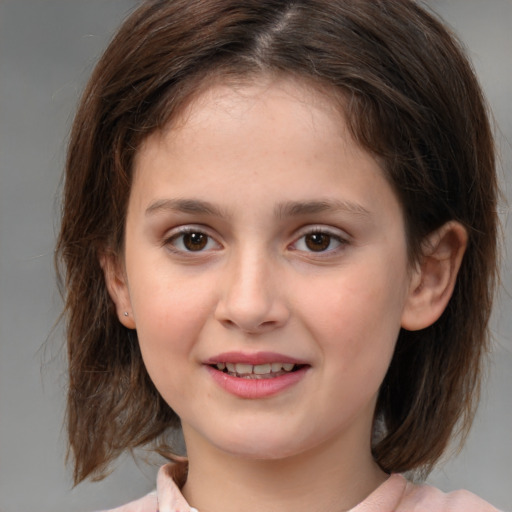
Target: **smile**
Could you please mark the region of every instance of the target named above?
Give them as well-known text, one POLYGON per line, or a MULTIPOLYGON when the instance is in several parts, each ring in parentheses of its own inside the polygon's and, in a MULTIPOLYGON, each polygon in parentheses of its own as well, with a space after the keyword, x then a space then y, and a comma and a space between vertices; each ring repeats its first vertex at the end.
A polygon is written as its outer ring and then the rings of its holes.
POLYGON ((311 369, 311 366, 308 362, 280 354, 267 352, 262 352, 255 354, 249 354, 241 352, 228 352, 216 356, 204 362, 204 367, 217 385, 229 394, 242 399, 264 399, 281 393, 298 385, 304 379, 311 369))
POLYGON ((224 373, 234 377, 249 379, 263 379, 276 378, 299 369, 301 365, 297 365, 293 363, 285 363, 275 362, 255 365, 243 363, 233 363, 227 362, 225 363, 217 363, 213 366, 224 373))

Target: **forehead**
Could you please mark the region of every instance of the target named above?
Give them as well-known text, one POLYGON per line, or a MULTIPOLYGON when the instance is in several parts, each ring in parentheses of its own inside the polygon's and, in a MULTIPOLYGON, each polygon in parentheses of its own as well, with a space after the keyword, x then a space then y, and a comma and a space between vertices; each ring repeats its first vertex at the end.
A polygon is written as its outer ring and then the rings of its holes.
MULTIPOLYGON (((319 133, 333 137, 339 137, 338 144, 344 143, 347 150, 358 146, 349 133, 344 115, 345 99, 341 93, 333 88, 304 78, 287 75, 266 75, 262 74, 238 77, 212 77, 209 85, 204 78, 199 82, 198 88, 185 99, 163 129, 153 133, 143 141, 136 156, 136 167, 141 154, 147 154, 149 145, 154 149, 166 147, 180 153, 191 139, 195 138, 197 144, 216 141, 215 135, 221 126, 224 135, 232 128, 233 142, 244 133, 239 130, 244 129, 248 138, 252 138, 256 148, 258 127, 264 124, 275 129, 276 134, 284 126, 303 128, 304 139, 319 133)), ((290 137, 297 136, 298 130, 284 130, 279 133, 281 138, 275 140, 277 146, 281 141, 281 149, 285 148, 283 136, 288 132, 290 137)))
POLYGON ((268 98, 273 99, 278 98, 284 102, 294 100, 298 103, 302 103, 304 107, 313 107, 321 109, 332 114, 344 117, 346 98, 344 92, 331 84, 322 82, 309 77, 287 72, 250 72, 239 74, 219 70, 211 73, 201 74, 186 81, 183 95, 173 107, 171 116, 164 125, 162 132, 175 129, 190 121, 209 110, 226 108, 234 114, 236 106, 246 109, 261 104, 268 98))
POLYGON ((267 206, 266 211, 275 211, 276 205, 294 201, 344 203, 359 206, 361 211, 368 210, 383 202, 396 200, 376 160, 356 143, 349 132, 339 103, 326 93, 300 81, 267 77, 250 83, 216 83, 192 100, 175 121, 146 139, 136 156, 132 198, 143 209, 151 208, 151 204, 169 204, 168 200, 192 199, 210 203, 217 202, 223 211, 230 209, 248 212, 250 207, 261 215, 263 205, 267 206))

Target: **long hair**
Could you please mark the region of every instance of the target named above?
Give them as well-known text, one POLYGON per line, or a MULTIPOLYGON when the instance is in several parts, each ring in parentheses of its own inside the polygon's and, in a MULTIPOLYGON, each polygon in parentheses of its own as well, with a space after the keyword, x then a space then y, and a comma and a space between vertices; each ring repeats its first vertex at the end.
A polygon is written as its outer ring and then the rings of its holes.
POLYGON ((481 89, 459 43, 435 16, 411 0, 156 0, 144 2, 124 23, 97 65, 83 95, 72 129, 67 158, 61 230, 55 255, 65 297, 69 367, 69 388, 67 418, 70 447, 75 460, 75 481, 103 475, 109 463, 124 450, 153 443, 172 458, 173 447, 166 443, 166 432, 179 426, 179 418, 160 397, 144 368, 135 333, 120 325, 105 285, 98 254, 106 251, 121 252, 134 155, 144 138, 173 121, 185 104, 216 78, 245 79, 258 74, 281 74, 303 79, 332 92, 333 102, 342 97, 344 113, 354 139, 382 163, 383 170, 403 208, 410 261, 419 259, 423 238, 448 220, 458 220, 468 230, 469 240, 452 298, 440 319, 433 326, 417 332, 400 331, 392 363, 381 387, 375 415, 374 458, 385 472, 429 470, 442 454, 454 432, 465 433, 470 426, 479 389, 482 355, 488 347, 488 325, 496 275, 497 244, 496 183, 493 139, 481 89))

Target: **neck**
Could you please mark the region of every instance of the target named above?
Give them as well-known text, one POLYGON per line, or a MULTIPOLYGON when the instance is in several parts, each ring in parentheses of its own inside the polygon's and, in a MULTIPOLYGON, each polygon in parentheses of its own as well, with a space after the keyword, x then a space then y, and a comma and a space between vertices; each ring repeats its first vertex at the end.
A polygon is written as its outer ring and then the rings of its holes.
POLYGON ((259 512, 263 509, 270 512, 303 512, 314 510, 322 510, 326 512, 343 512, 354 507, 386 480, 387 476, 372 459, 369 444, 364 451, 359 443, 344 438, 344 442, 329 443, 298 455, 276 460, 262 460, 239 457, 205 446, 193 435, 188 443, 189 469, 187 481, 183 489, 183 494, 190 504, 201 512, 259 512))

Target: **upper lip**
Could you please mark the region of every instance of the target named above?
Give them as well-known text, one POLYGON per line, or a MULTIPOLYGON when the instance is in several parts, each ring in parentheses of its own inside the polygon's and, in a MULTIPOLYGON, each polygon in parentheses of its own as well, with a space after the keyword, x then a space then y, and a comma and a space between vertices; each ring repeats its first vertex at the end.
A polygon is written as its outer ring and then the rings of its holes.
POLYGON ((253 365, 257 365, 275 363, 290 363, 298 365, 309 364, 304 360, 274 352, 263 352, 251 353, 231 351, 219 354, 209 358, 203 364, 212 365, 219 363, 234 363, 232 364, 240 363, 253 365))

